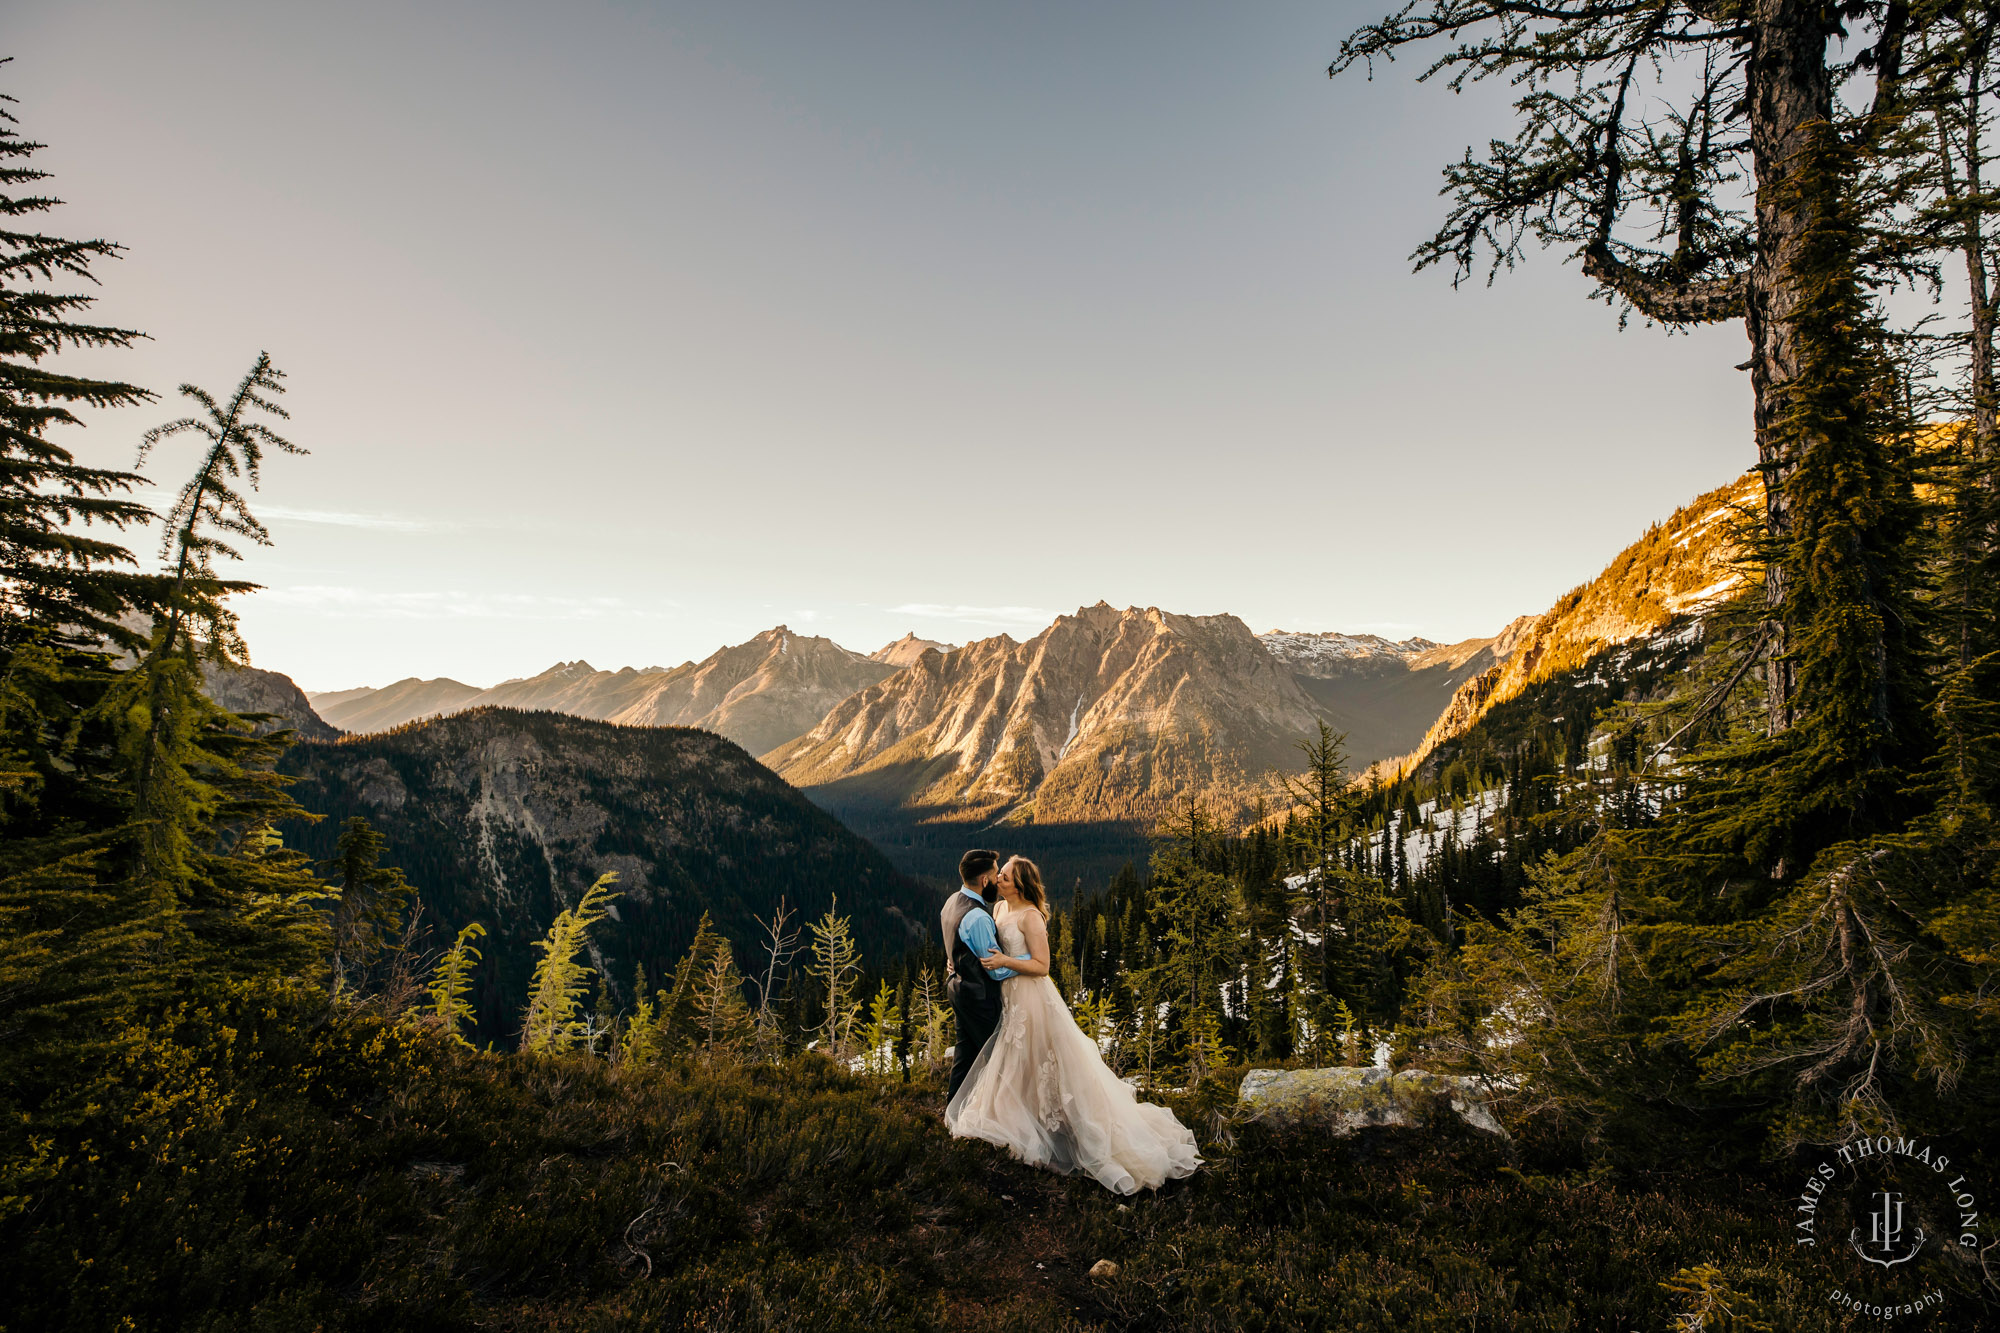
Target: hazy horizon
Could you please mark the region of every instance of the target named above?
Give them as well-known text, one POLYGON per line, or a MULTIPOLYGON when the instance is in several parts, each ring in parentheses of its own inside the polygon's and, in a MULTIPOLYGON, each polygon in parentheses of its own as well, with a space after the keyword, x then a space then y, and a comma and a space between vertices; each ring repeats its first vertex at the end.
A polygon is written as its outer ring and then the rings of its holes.
MULTIPOLYGON (((1098 599, 1278 627, 1461 641, 1548 607, 1656 521, 1753 462, 1740 330, 1620 332, 1577 269, 1540 254, 1490 287, 1410 272, 1406 257, 1440 220, 1439 167, 1494 132, 1506 92, 1416 85, 1411 64, 1329 82, 1325 64, 1373 5, 1007 7, 579 4, 274 6, 23 0, 0 25, 5 91, 64 205, 44 228, 119 241, 95 316, 151 335, 132 353, 62 357, 58 370, 119 375, 162 392, 152 407, 99 415, 64 440, 89 462, 125 467, 144 428, 180 413, 175 383, 230 387, 261 347, 290 375, 291 436, 313 455, 271 459, 255 506, 278 540, 232 571, 268 586, 239 605, 254 661, 319 692, 437 675, 485 685, 579 658, 609 669, 697 660, 781 622, 865 653, 909 631, 956 643, 1005 631, 1019 639, 1098 599)), ((163 491, 177 486, 192 452, 169 447, 147 469, 163 491)))
MULTIPOLYGON (((531 678, 555 667, 581 660, 597 670, 615 672, 628 668, 640 671, 669 671, 704 660, 713 653, 676 662, 597 662, 584 658, 558 658, 546 663, 541 670, 507 678, 487 680, 446 677, 462 684, 487 689, 531 678)), ((880 643, 860 644, 843 641, 832 633, 819 630, 802 631, 781 621, 756 632, 760 634, 773 630, 785 629, 795 636, 825 638, 848 650, 867 655, 894 644, 906 636, 897 635, 880 643)), ((420 678, 408 674, 380 681, 344 686, 301 686, 311 695, 325 695, 362 690, 380 689, 404 680, 420 678)), ((1008 632, 1002 631, 998 634, 969 636, 955 640, 943 640, 934 635, 921 635, 917 637, 944 644, 953 649, 962 648, 971 643, 999 638, 1008 632)), ((1426 638, 1420 635, 1388 636, 1370 630, 1338 631, 1356 635, 1371 634, 1397 642, 1426 638)), ((1275 632, 1299 632, 1296 626, 1253 626, 1249 628, 1256 634, 1275 632)), ((1156 609, 1172 612, 1174 608, 1118 607, 1118 611, 1156 609)), ((737 646, 757 636, 752 635, 736 643, 716 645, 716 650, 737 646)), ((1037 636, 1033 633, 1007 635, 1018 642, 1037 636)), ((1075 615, 1081 608, 1050 615, 1051 622, 1059 616, 1075 615)), ((1476 635, 1468 637, 1475 639, 1491 638, 1497 635, 1476 635)), ((1187 614, 1210 615, 1219 613, 1187 613, 1187 614)), ((420 679, 438 679, 434 676, 420 679)))

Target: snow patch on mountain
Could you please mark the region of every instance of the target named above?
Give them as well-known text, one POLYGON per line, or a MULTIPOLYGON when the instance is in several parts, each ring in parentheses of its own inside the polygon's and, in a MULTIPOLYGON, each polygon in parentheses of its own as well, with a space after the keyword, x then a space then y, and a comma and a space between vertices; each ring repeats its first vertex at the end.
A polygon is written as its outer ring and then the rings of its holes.
POLYGON ((1371 634, 1349 634, 1338 632, 1305 632, 1274 629, 1256 636, 1274 656, 1292 670, 1311 674, 1316 667, 1339 667, 1370 659, 1392 659, 1405 662, 1442 645, 1417 636, 1398 642, 1371 634))

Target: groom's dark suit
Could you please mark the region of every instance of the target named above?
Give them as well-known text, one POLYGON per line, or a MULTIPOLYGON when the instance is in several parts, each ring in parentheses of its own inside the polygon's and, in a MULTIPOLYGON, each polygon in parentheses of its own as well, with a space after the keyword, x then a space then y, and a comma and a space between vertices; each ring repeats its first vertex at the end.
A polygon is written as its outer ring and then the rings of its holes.
POLYGON ((996 1031, 1002 1010, 1001 981, 991 977, 971 947, 961 938, 960 927, 968 913, 987 910, 962 889, 954 891, 942 907, 941 920, 949 958, 947 988, 954 1016, 956 1044, 946 1100, 956 1094, 979 1053, 996 1031))

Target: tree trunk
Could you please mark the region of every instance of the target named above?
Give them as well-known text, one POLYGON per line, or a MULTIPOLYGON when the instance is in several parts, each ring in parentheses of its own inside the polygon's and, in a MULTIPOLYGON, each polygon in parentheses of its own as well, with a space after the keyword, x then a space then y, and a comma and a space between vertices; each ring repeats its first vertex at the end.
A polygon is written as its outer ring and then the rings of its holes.
MULTIPOLYGON (((1973 427, 1965 461, 1968 490, 1991 484, 1997 406, 1993 364, 1995 308, 1989 289, 1989 268, 1980 211, 1969 209, 1961 245, 1967 271, 1970 316, 1969 373, 1973 427)), ((1944 194, 1954 203, 1979 198, 1983 189, 1981 152, 1985 58, 1983 51, 1971 61, 1964 104, 1964 180, 1959 180, 1957 155, 1945 117, 1940 116, 1937 128, 1940 173, 1944 194)), ((1977 502, 1959 521, 1954 555, 1968 571, 1960 581, 1958 666, 1968 668, 1975 657, 1974 579, 1969 575, 1980 545, 1995 536, 1977 515, 1990 511, 1977 502)))
MULTIPOLYGON (((1805 198, 1789 186, 1790 169, 1811 142, 1811 126, 1829 119, 1833 89, 1825 57, 1826 25, 1823 7, 1805 0, 1755 0, 1753 50, 1748 69, 1752 153, 1757 187, 1755 208, 1757 244, 1745 301, 1746 330, 1750 339, 1755 436, 1765 488, 1765 533, 1774 545, 1789 537, 1791 521, 1785 486, 1796 460, 1783 456, 1776 425, 1784 407, 1787 387, 1800 370, 1792 317, 1804 294, 1795 279, 1795 260, 1821 201, 1805 198)), ((1793 679, 1785 621, 1786 577, 1782 562, 1771 558, 1765 568, 1767 728, 1774 735, 1790 727, 1793 716, 1793 679)))
MULTIPOLYGON (((1965 245, 1971 312, 1971 377, 1973 396, 1974 447, 1983 461, 1990 461, 1995 440, 1996 413, 2000 413, 1993 362, 1996 307, 1989 286, 1990 275, 1980 213, 1971 213, 1965 245)), ((1984 51, 1975 60, 1968 78, 1966 146, 1967 194, 1976 199, 1983 193, 1981 142, 1986 61, 1984 51)), ((1949 174, 1948 144, 1946 170, 1949 174)))

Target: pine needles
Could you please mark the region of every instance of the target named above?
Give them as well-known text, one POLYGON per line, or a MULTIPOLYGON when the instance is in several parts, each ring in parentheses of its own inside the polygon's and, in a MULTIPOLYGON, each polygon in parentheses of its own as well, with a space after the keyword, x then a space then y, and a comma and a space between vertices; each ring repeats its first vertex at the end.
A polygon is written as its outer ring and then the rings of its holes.
POLYGON ((473 970, 481 960, 481 952, 472 942, 486 934, 482 923, 472 922, 463 928, 439 962, 427 992, 431 1002, 431 1016, 456 1044, 470 1048, 471 1044, 462 1034, 461 1025, 474 1021, 477 1012, 465 997, 471 992, 473 970))
POLYGON ((592 970, 580 961, 590 926, 603 919, 614 893, 615 872, 600 876, 576 905, 557 915, 545 938, 534 945, 540 953, 531 979, 530 1000, 524 1016, 520 1050, 535 1054, 555 1054, 592 1046, 602 1034, 593 1024, 581 1005, 592 970))

